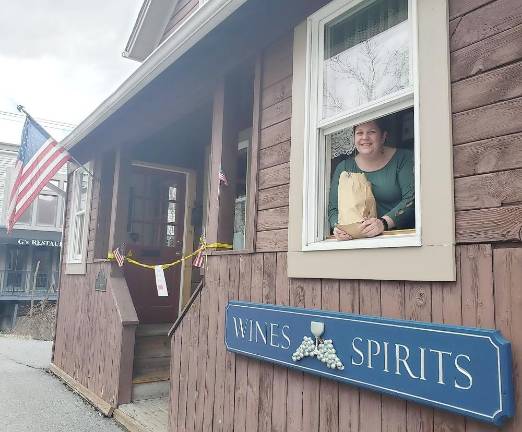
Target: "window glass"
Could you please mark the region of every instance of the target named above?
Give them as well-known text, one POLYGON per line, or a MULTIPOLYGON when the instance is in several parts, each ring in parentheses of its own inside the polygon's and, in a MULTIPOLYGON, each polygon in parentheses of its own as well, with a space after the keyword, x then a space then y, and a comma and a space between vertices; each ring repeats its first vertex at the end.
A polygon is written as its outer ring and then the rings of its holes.
POLYGON ((167 222, 171 223, 175 223, 176 221, 176 203, 170 202, 168 204, 168 209, 167 222))
POLYGON ((37 219, 36 223, 39 225, 52 226, 56 225, 57 212, 58 206, 58 197, 54 195, 46 195, 42 194, 38 197, 37 208, 37 219))
POLYGON ((24 212, 21 216, 17 222, 17 224, 30 224, 32 223, 33 205, 32 203, 24 212))
POLYGON ((378 0, 359 10, 350 10, 325 26, 324 31, 323 87, 322 119, 325 119, 337 114, 359 108, 363 105, 400 91, 411 85, 410 78, 409 55, 410 45, 408 25, 408 0, 378 0))
POLYGON ((78 172, 77 177, 77 203, 76 212, 85 211, 86 207, 87 196, 88 180, 88 174, 82 171, 83 172, 78 172))
POLYGON ((83 235, 84 224, 85 214, 81 213, 76 215, 74 227, 73 240, 73 257, 81 257, 82 253, 83 235))
MULTIPOLYGON (((86 214, 87 200, 89 184, 89 176, 84 170, 79 169, 75 171, 73 185, 74 185, 73 196, 72 198, 74 203, 72 217, 72 225, 71 229, 72 233, 71 242, 72 242, 71 253, 71 258, 75 261, 81 260, 84 252, 85 234, 86 214)), ((51 203, 48 203, 50 208, 51 203)))
POLYGON ((5 277, 4 288, 18 291, 22 291, 29 287, 26 284, 28 275, 26 271, 27 255, 28 248, 22 247, 8 247, 6 258, 6 273, 5 277))
POLYGON ((236 251, 245 248, 247 208, 247 202, 248 184, 250 160, 250 138, 251 130, 250 129, 240 132, 236 160, 236 175, 234 211, 233 240, 233 247, 236 251))
POLYGON ((176 245, 176 229, 175 225, 166 225, 166 246, 171 247, 175 247, 176 245))

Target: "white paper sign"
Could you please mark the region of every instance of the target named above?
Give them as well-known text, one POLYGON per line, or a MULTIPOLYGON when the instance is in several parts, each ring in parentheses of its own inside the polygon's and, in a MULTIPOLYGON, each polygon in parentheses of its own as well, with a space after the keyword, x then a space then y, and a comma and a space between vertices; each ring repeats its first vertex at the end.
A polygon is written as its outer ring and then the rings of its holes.
POLYGON ((156 266, 154 267, 156 283, 157 288, 158 296, 168 296, 168 292, 164 273, 163 268, 160 266, 156 266))

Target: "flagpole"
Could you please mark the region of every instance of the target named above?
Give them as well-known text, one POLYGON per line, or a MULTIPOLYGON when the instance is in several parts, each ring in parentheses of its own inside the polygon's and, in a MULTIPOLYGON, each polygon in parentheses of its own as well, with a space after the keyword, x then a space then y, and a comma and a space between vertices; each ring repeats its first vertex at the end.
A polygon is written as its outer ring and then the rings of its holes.
MULTIPOLYGON (((57 142, 58 146, 62 147, 69 155, 70 159, 82 169, 89 175, 94 179, 95 177, 93 173, 91 172, 73 156, 62 146, 57 142)), ((20 105, 17 105, 17 109, 18 111, 23 113, 28 117, 33 120, 33 122, 39 125, 39 123, 25 110, 24 106, 20 105)))

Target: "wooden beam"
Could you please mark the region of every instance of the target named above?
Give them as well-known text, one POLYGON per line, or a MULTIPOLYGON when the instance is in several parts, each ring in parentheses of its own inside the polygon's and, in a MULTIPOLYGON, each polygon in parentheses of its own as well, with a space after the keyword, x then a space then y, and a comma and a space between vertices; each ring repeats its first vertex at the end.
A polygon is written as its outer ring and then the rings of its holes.
MULTIPOLYGON (((121 148, 116 151, 114 171, 114 177, 113 186, 111 216, 109 232, 109 250, 113 250, 127 240, 127 229, 128 207, 130 189, 129 184, 131 165, 129 155, 129 151, 121 148)), ((116 266, 112 266, 111 276, 119 276, 123 277, 123 273, 116 266)))
POLYGON ((219 180, 218 178, 222 154, 224 116, 225 90, 225 80, 223 77, 219 82, 214 93, 212 119, 211 145, 210 164, 208 175, 209 197, 207 204, 208 208, 207 212, 206 231, 207 242, 216 242, 218 238, 219 199, 219 180))
POLYGON ((51 362, 49 369, 49 371, 63 381, 66 385, 101 412, 106 416, 111 417, 115 408, 111 404, 104 400, 84 386, 58 367, 51 362))

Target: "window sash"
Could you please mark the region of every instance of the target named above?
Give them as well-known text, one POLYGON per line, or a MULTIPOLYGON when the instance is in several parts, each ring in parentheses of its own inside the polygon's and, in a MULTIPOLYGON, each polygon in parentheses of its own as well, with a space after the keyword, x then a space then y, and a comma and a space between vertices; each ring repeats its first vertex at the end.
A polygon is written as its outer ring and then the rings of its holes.
POLYGON ((408 17, 410 41, 409 68, 411 87, 376 100, 355 109, 346 111, 322 120, 323 81, 322 70, 322 60, 324 56, 324 27, 349 10, 354 8, 354 13, 369 3, 362 0, 343 1, 339 0, 332 2, 316 13, 308 18, 308 35, 306 84, 307 92, 305 99, 307 110, 303 191, 303 215, 302 250, 328 250, 412 246, 421 246, 420 187, 420 148, 419 139, 417 59, 416 12, 416 0, 408 0, 408 17), (400 236, 353 240, 349 242, 334 242, 323 239, 327 221, 326 212, 328 196, 325 189, 330 180, 325 136, 349 126, 393 113, 414 106, 414 134, 416 225, 415 234, 400 236))
MULTIPOLYGON (((371 101, 353 109, 349 109, 327 118, 323 118, 323 94, 324 76, 323 72, 324 46, 325 42, 324 37, 326 26, 337 19, 351 9, 354 14, 371 2, 360 0, 352 0, 343 7, 335 9, 334 11, 320 18, 314 22, 313 18, 308 19, 312 27, 316 27, 312 29, 312 48, 309 52, 309 64, 311 63, 315 80, 310 82, 317 83, 315 90, 315 99, 313 107, 316 107, 314 116, 315 124, 319 127, 326 127, 334 125, 351 118, 356 118, 363 115, 367 112, 376 110, 379 106, 392 104, 400 101, 404 99, 413 97, 416 80, 414 71, 415 67, 414 57, 416 58, 415 40, 413 28, 415 20, 413 0, 408 0, 408 21, 409 38, 410 42, 409 47, 409 78, 410 86, 402 90, 371 101)), ((332 2, 336 4, 339 2, 332 2)))
POLYGON ((89 205, 89 194, 91 182, 88 177, 84 186, 84 174, 79 167, 73 174, 73 195, 71 199, 72 204, 71 223, 69 234, 69 262, 74 263, 81 263, 84 261, 87 227, 86 228, 87 220, 87 209, 89 205))

